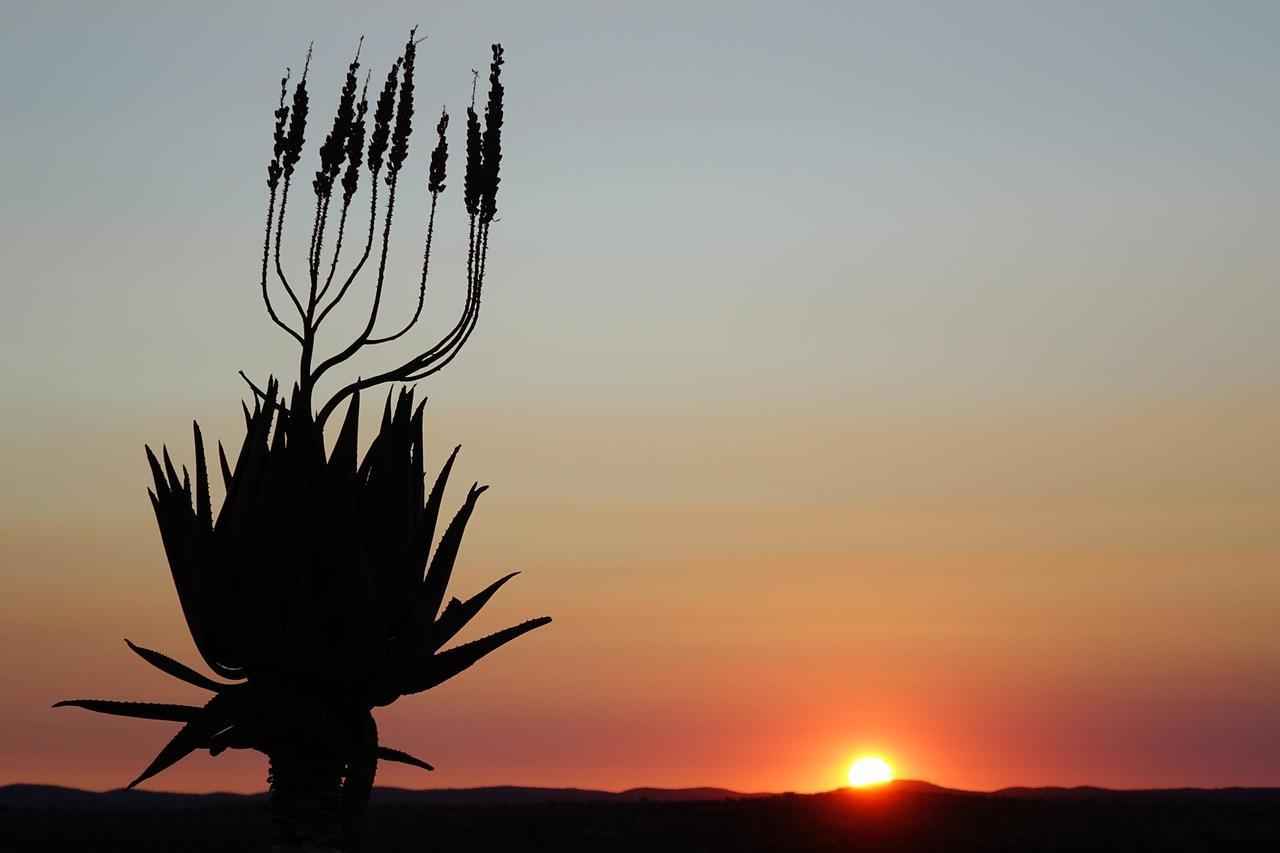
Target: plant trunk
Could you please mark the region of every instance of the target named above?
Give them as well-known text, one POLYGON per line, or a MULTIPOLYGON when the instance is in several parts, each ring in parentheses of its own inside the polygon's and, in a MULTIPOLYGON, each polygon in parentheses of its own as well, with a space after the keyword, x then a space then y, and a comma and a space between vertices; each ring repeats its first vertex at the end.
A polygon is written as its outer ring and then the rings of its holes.
POLYGON ((273 853, 340 853, 342 849, 342 786, 344 766, 342 761, 329 756, 282 750, 269 753, 269 784, 270 834, 273 853))

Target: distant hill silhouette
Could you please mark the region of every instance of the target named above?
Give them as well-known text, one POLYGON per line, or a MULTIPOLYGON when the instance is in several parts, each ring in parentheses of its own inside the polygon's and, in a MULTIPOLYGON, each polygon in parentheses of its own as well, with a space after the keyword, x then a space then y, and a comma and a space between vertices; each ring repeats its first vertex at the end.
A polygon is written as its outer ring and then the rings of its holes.
MULTIPOLYGON (((617 792, 592 789, 512 786, 491 786, 471 788, 414 789, 375 786, 370 802, 390 806, 419 805, 467 806, 472 805, 634 802, 705 802, 787 796, 820 796, 761 792, 745 793, 719 787, 667 788, 639 787, 617 792)), ((1230 802, 1280 805, 1280 788, 1238 788, 1110 789, 1092 786, 1062 787, 1012 787, 986 792, 953 789, 918 780, 898 780, 863 792, 844 788, 829 794, 874 795, 879 792, 1079 801, 1230 802)), ((0 808, 117 809, 182 809, 246 805, 265 801, 266 793, 241 794, 225 792, 181 793, 126 789, 95 792, 62 786, 15 784, 0 787, 0 808)))
POLYGON ((248 795, 224 792, 198 794, 119 789, 101 792, 96 792, 66 787, 46 785, 16 784, 0 787, 0 808, 121 809, 148 809, 197 808, 231 806, 266 800, 266 792, 248 795))
MULTIPOLYGON (((618 792, 568 788, 499 787, 437 790, 374 788, 368 852, 420 850, 429 831, 431 849, 462 853, 561 851, 636 853, 700 851, 704 853, 804 853, 841 850, 881 853, 928 850, 932 853, 1063 853, 1149 850, 1164 853, 1224 853, 1280 850, 1280 788, 1117 791, 1098 788, 1013 788, 992 792, 957 791, 918 781, 902 781, 863 791, 843 789, 819 794, 746 795, 720 788, 663 789, 639 788, 618 792)), ((261 850, 269 815, 265 794, 182 794, 136 791, 89 792, 52 786, 12 785, 0 789, 0 850, 48 853, 172 853, 218 853, 261 850)))
MULTIPOLYGON (((588 789, 509 786, 491 786, 474 788, 414 789, 379 787, 373 789, 371 803, 387 805, 471 805, 605 802, 695 802, 773 796, 762 793, 742 793, 722 788, 706 787, 671 789, 645 787, 616 792, 588 789)), ((0 787, 0 808, 119 809, 184 809, 244 805, 265 801, 266 793, 243 794, 223 792, 205 793, 180 793, 125 789, 96 792, 60 786, 16 784, 0 787)))
POLYGON ((1197 788, 1141 789, 1109 789, 1092 786, 1067 787, 1011 787, 995 791, 990 795, 1003 797, 1083 801, 1158 802, 1228 802, 1270 804, 1280 805, 1280 788, 1258 788, 1232 787, 1208 789, 1197 788))

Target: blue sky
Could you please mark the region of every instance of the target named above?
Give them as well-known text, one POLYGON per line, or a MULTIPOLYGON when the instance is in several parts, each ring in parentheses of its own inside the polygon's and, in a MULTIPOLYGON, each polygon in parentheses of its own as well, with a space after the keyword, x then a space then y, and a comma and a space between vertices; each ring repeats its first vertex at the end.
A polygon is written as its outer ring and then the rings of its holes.
MULTIPOLYGON (((316 40, 313 96, 318 116, 329 108, 356 35, 366 33, 370 67, 385 66, 411 21, 427 32, 421 100, 461 108, 491 39, 507 42, 509 61, 509 141, 491 301, 471 354, 440 382, 460 394, 659 401, 770 396, 827 400, 1123 393, 1272 383, 1278 351, 1270 320, 1280 308, 1276 279, 1280 68, 1272 49, 1280 15, 1271 4, 894 3, 890 4, 549 4, 440 9, 386 3, 355 19, 348 7, 87 5, 19 3, 3 38, 6 195, 0 214, 8 258, 4 376, 26 398, 64 391, 20 368, 33 357, 56 367, 67 392, 152 402, 175 391, 174 358, 154 359, 157 348, 178 352, 184 375, 225 382, 226 359, 201 339, 234 337, 247 365, 286 360, 287 346, 254 305, 254 259, 275 78, 316 40)), ((459 198, 446 195, 431 315, 447 326, 457 306, 459 198)), ((391 260, 409 300, 423 212, 407 205, 391 260)), ((416 151, 410 174, 425 173, 425 151, 416 151)))

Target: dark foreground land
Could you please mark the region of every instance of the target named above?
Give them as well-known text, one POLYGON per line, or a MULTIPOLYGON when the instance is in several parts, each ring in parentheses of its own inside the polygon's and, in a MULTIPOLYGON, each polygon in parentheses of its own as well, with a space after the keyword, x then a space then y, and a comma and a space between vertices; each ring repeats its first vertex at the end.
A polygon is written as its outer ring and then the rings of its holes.
MULTIPOLYGON (((955 792, 916 783, 900 783, 879 790, 673 801, 671 792, 630 792, 621 796, 587 791, 543 792, 527 789, 491 789, 485 793, 381 791, 369 813, 368 851, 593 851, 707 851, 1145 851, 1280 851, 1280 789, 1247 789, 1123 792, 1094 789, 1014 789, 993 794, 955 792)), ((14 853, 190 851, 196 853, 265 851, 267 815, 262 797, 101 794, 15 787, 0 790, 0 849, 14 853)), ((690 796, 715 797, 717 792, 700 791, 690 796)))

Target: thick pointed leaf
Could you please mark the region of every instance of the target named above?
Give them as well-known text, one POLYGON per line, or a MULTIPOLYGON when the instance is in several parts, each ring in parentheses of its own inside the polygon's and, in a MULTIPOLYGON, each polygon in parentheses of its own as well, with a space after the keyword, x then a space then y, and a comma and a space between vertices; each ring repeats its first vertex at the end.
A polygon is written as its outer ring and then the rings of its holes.
POLYGON ((153 477, 154 485, 154 493, 158 498, 167 496, 169 490, 167 481, 156 456, 148 444, 144 446, 149 466, 153 477))
POLYGON ((177 513, 182 529, 182 538, 185 545, 191 581, 194 587, 196 603, 200 610, 210 643, 210 654, 204 656, 211 670, 220 676, 238 678, 228 663, 238 665, 244 657, 235 640, 234 621, 236 602, 234 568, 229 566, 215 544, 213 532, 190 512, 181 510, 177 513))
POLYGON ((174 503, 172 494, 168 499, 152 494, 151 499, 174 584, 187 625, 197 648, 211 669, 220 674, 227 675, 218 665, 214 636, 203 613, 198 584, 194 576, 190 556, 183 533, 186 523, 181 514, 183 510, 174 503))
POLYGON ((434 621, 442 603, 464 535, 466 526, 474 510, 478 498, 489 487, 476 484, 470 490, 464 503, 446 530, 427 571, 420 594, 425 606, 424 612, 429 620, 434 621))
POLYGON ((395 420, 403 427, 407 427, 410 420, 413 407, 414 386, 403 386, 397 401, 395 416, 395 420))
POLYGON ((481 592, 463 602, 453 598, 437 620, 430 635, 429 651, 433 653, 458 634, 504 584, 520 572, 513 572, 496 581, 481 592))
POLYGON ((410 428, 410 434, 412 445, 412 472, 411 476, 412 494, 410 501, 410 506, 416 517, 420 514, 424 501, 423 491, 425 487, 425 470, 423 424, 423 413, 427 401, 425 397, 420 403, 414 413, 410 428))
POLYGON ((396 762, 420 768, 429 771, 433 771, 434 767, 426 762, 400 750, 387 747, 379 747, 377 750, 377 757, 381 760, 396 762))
POLYGON ((232 471, 230 467, 221 440, 218 444, 219 461, 224 483, 224 489, 226 496, 230 496, 233 486, 233 482, 232 471))
POLYGON ((84 699, 58 701, 52 707, 76 707, 100 713, 134 718, 180 722, 188 722, 201 711, 201 707, 184 705, 122 701, 84 699))
POLYGON ((403 580, 406 557, 421 507, 410 506, 412 490, 410 459, 408 396, 402 393, 396 404, 395 414, 377 436, 362 465, 364 473, 359 479, 361 494, 357 523, 362 547, 374 571, 373 584, 385 608, 405 594, 403 580))
MULTIPOLYGON (((220 674, 227 674, 220 666, 221 659, 236 662, 227 645, 223 616, 229 597, 224 569, 215 559, 211 546, 212 531, 198 522, 191 505, 189 490, 176 482, 177 474, 166 451, 164 455, 167 487, 161 491, 158 485, 152 501, 176 591, 194 641, 209 667, 220 674)), ((160 476, 158 463, 148 447, 148 459, 156 476, 160 476)))
POLYGON ((425 546, 421 561, 421 565, 425 568, 429 555, 429 551, 434 540, 436 528, 443 500, 444 493, 450 474, 462 445, 456 445, 438 475, 424 507, 420 525, 425 546))
POLYGON ((167 446, 162 444, 162 456, 166 474, 168 479, 170 491, 179 494, 182 490, 182 485, 174 465, 167 451, 167 446))
POLYGON ((383 454, 383 449, 387 441, 392 423, 391 412, 391 402, 392 392, 389 388, 385 403, 382 418, 378 432, 368 448, 358 471, 358 479, 364 481, 371 469, 383 454))
POLYGON ((241 721, 251 707, 251 697, 242 689, 217 694, 188 722, 162 750, 146 769, 128 785, 130 789, 168 768, 195 750, 201 748, 220 732, 241 721))
POLYGON ((358 438, 359 402, 360 394, 357 392, 352 395, 343 423, 329 459, 329 465, 344 473, 351 474, 355 473, 357 464, 358 438))
POLYGON ((424 578, 414 594, 411 589, 399 594, 393 603, 393 629, 397 638, 390 654, 384 661, 376 702, 381 705, 394 701, 396 695, 404 693, 406 684, 412 682, 419 662, 429 657, 432 631, 452 573, 467 523, 473 512, 477 499, 487 489, 476 484, 470 490, 464 503, 443 535, 424 578))
POLYGON ((391 621, 394 630, 399 634, 407 619, 412 618, 420 631, 430 620, 435 618, 435 612, 426 612, 427 602, 420 598, 422 582, 427 569, 444 494, 451 471, 461 447, 457 445, 440 471, 414 526, 412 538, 400 578, 394 591, 391 621))
POLYGON ((212 514, 208 472, 205 456, 205 449, 200 429, 198 423, 193 420, 193 428, 196 457, 196 507, 197 517, 204 529, 208 530, 212 529, 212 514))
POLYGON ((236 518, 244 513, 243 505, 251 503, 253 494, 259 483, 266 454, 265 444, 269 433, 276 389, 275 378, 269 378, 266 392, 270 404, 264 412, 255 400, 255 408, 252 415, 245 407, 246 431, 223 505, 219 520, 236 518), (245 493, 242 500, 241 492, 245 493))
POLYGON ((415 671, 404 691, 405 695, 420 692, 440 684, 465 670, 496 649, 526 633, 551 622, 551 618, 543 616, 503 630, 478 640, 457 646, 428 658, 415 671))
POLYGON ((216 692, 220 691, 231 685, 221 684, 207 677, 185 665, 159 652, 135 645, 129 639, 124 640, 129 648, 149 663, 169 675, 197 687, 216 692))
POLYGON ((380 428, 380 432, 385 432, 392 422, 392 397, 394 393, 394 388, 389 388, 388 391, 381 423, 380 428))

